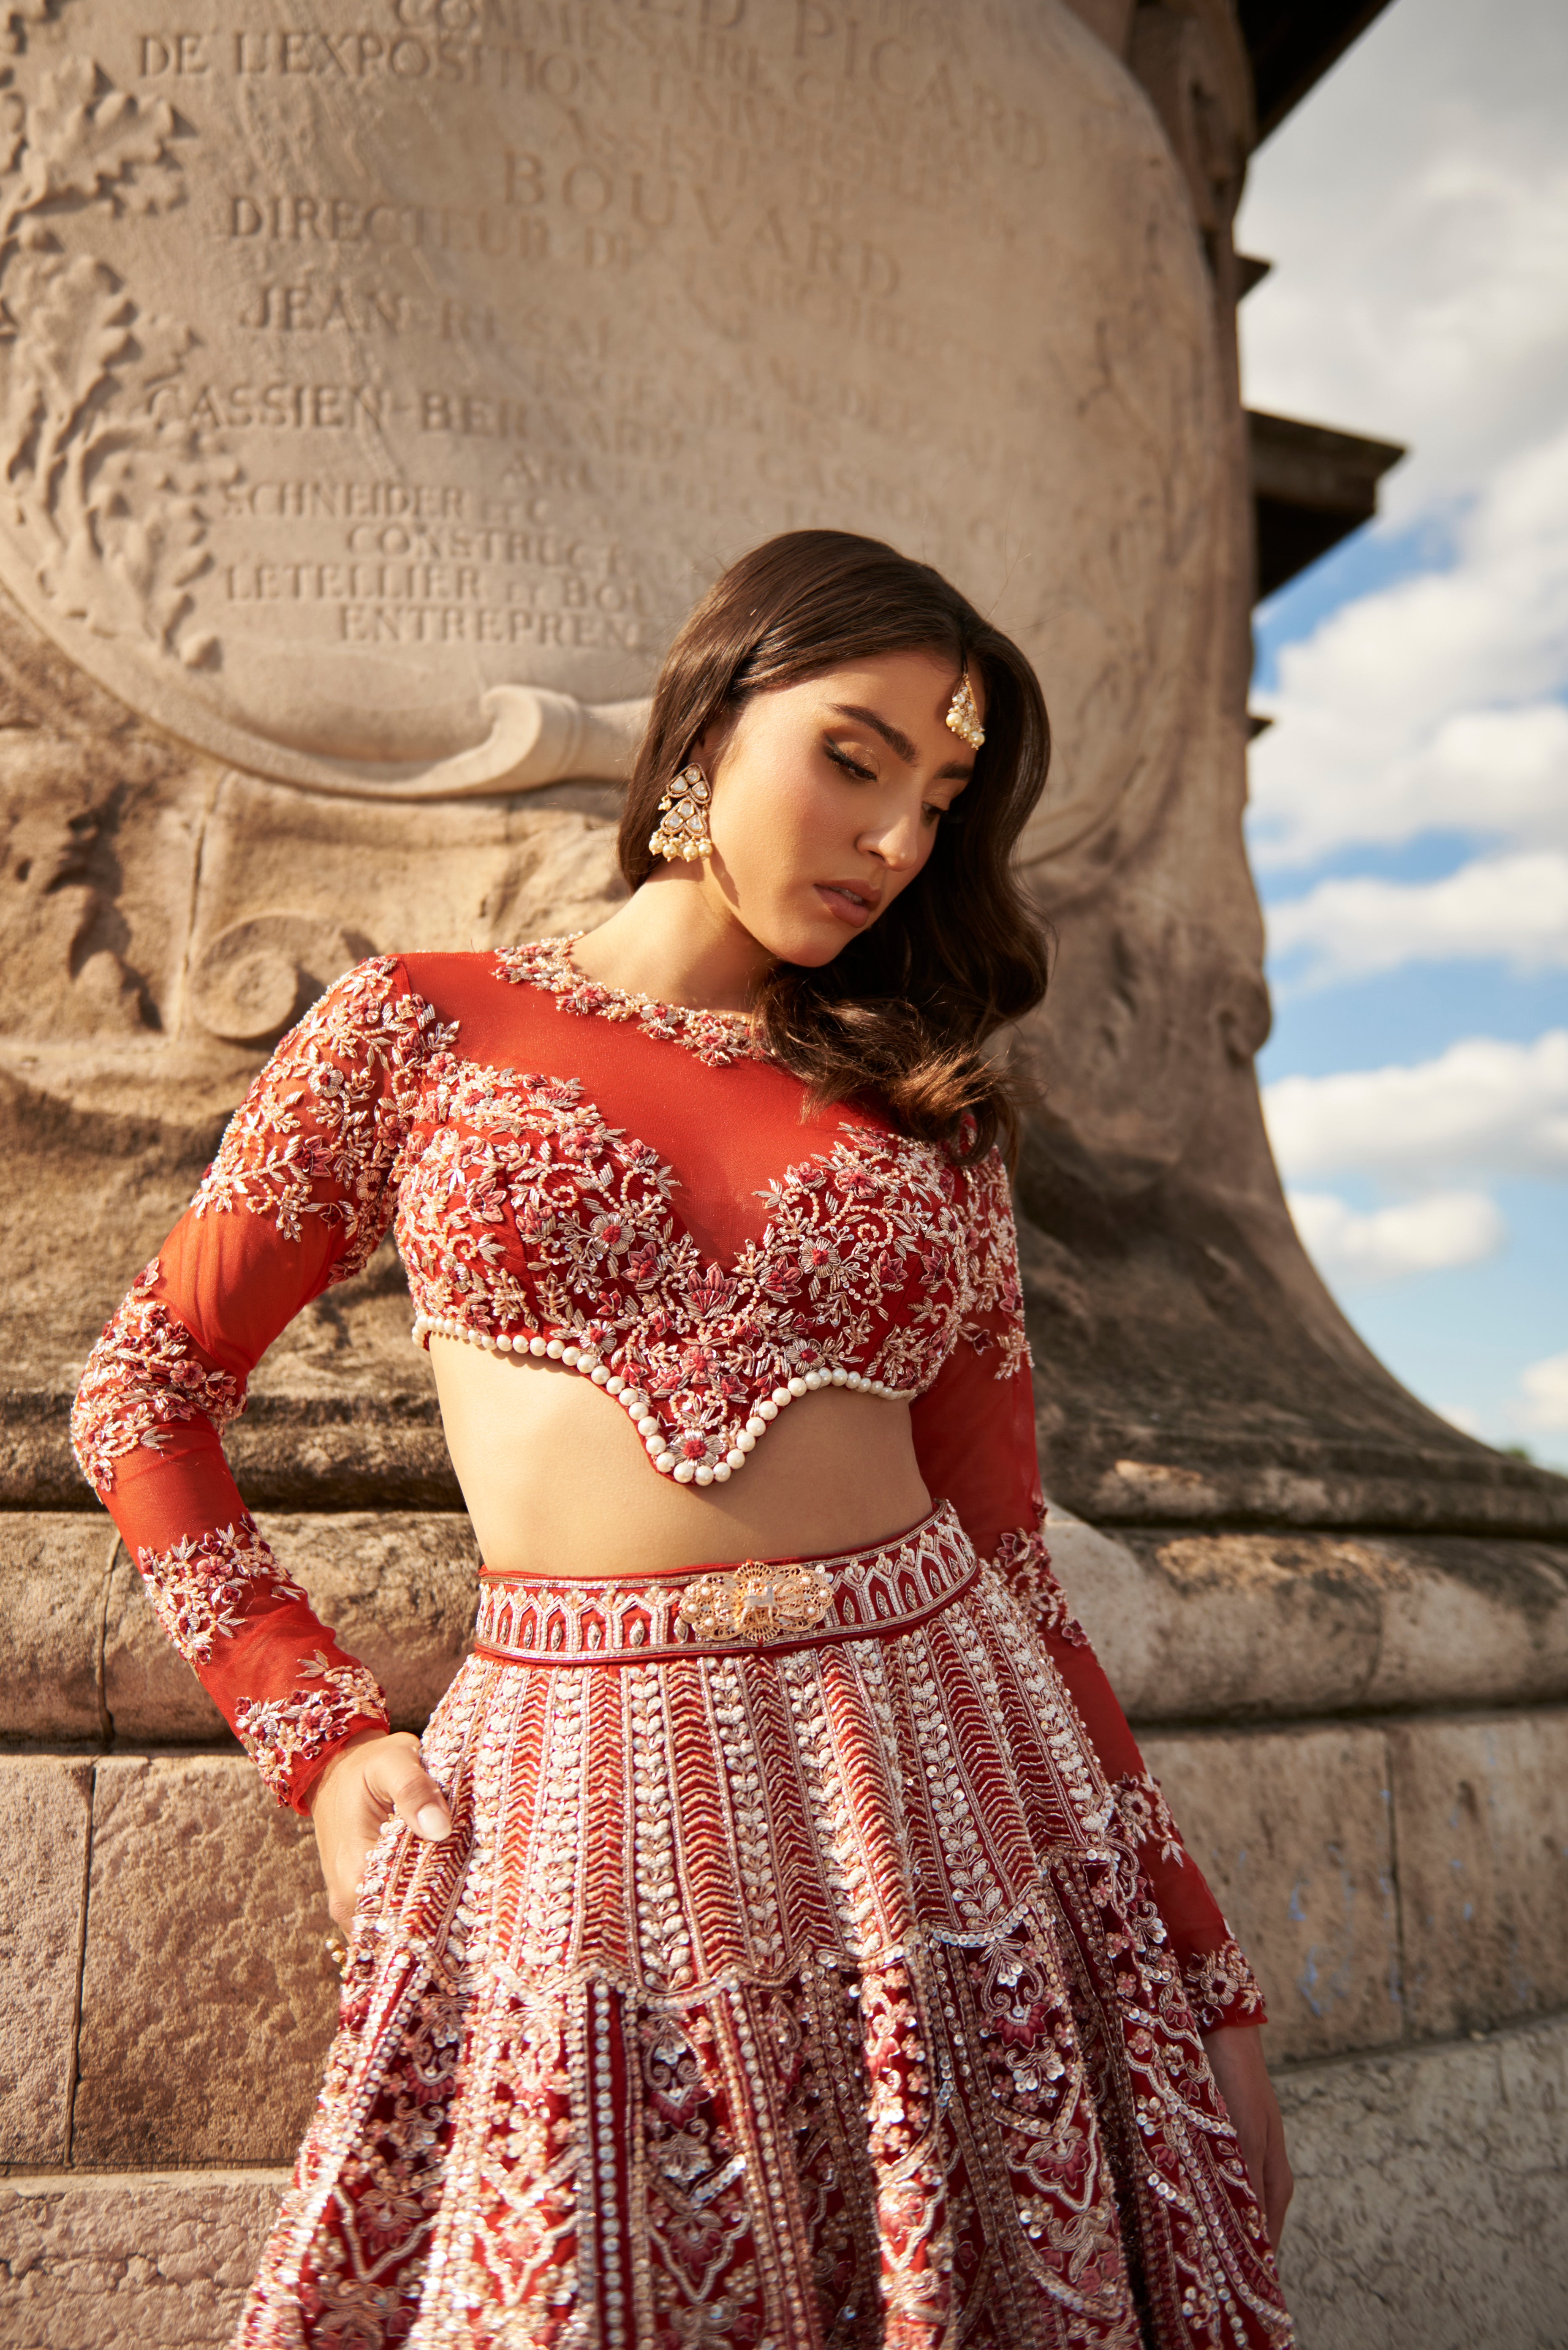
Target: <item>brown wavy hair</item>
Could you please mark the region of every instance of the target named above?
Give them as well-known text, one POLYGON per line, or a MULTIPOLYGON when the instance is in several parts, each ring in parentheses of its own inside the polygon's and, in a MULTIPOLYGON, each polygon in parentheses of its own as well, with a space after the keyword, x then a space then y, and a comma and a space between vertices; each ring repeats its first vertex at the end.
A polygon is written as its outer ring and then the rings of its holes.
POLYGON ((753 1006, 768 1052, 808 1084, 813 1107, 874 1094, 905 1133, 943 1143, 968 1161, 1002 1139, 1012 1154, 1018 1115, 1007 1072, 984 1052, 987 1038, 1041 1002, 1048 977, 1046 937, 1012 870, 1012 853, 1045 783, 1051 741, 1044 697, 1027 658, 933 568, 868 537, 815 528, 776 536, 728 568, 692 611, 664 660, 618 838, 621 869, 630 889, 641 885, 658 862, 648 849, 662 793, 707 729, 760 693, 856 660, 909 650, 935 650, 983 681, 985 740, 969 785, 941 823, 932 857, 884 914, 819 970, 776 962, 763 978, 753 1006))

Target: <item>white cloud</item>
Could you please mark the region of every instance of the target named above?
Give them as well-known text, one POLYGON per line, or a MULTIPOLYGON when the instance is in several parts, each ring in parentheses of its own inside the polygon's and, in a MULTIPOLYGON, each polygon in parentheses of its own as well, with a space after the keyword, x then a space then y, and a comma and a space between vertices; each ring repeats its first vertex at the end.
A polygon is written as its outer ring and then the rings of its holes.
POLYGON ((1286 1196, 1300 1238, 1320 1271, 1332 1284, 1364 1286, 1477 1263, 1497 1253, 1506 1242, 1509 1228, 1495 1202, 1480 1192, 1445 1192, 1366 1212, 1356 1211, 1333 1194, 1293 1191, 1286 1196))
POLYGON ((1303 864, 1349 843, 1401 844, 1433 827, 1453 828, 1516 844, 1568 847, 1568 710, 1558 697, 1568 688, 1568 430, 1504 466, 1454 525, 1455 563, 1340 607, 1307 638, 1282 649, 1277 689, 1254 695, 1256 706, 1277 721, 1251 753, 1250 838, 1261 865, 1303 864))
POLYGON ((1518 1416, 1525 1427, 1543 1433, 1568 1434, 1568 1351, 1541 1360, 1526 1367, 1520 1377, 1521 1403, 1517 1408, 1518 1416))
POLYGON ((1242 306, 1244 380, 1251 402, 1413 443, 1416 454, 1385 486, 1389 511, 1406 515, 1474 485, 1503 453, 1545 436, 1562 418, 1562 386, 1568 370, 1568 171, 1562 140, 1562 93, 1568 85, 1568 12, 1552 0, 1397 0, 1252 161, 1239 233, 1244 248, 1274 260, 1276 271, 1242 306))
POLYGON ((1308 865, 1347 843, 1400 844, 1432 827, 1460 828, 1499 847, 1568 848, 1568 168, 1561 127, 1568 69, 1568 9, 1554 0, 1397 0, 1252 161, 1240 236, 1277 266, 1241 308, 1246 396, 1254 404, 1408 442, 1412 454, 1382 485, 1385 516, 1449 542, 1449 561, 1344 607, 1281 655, 1279 691, 1256 705, 1279 722, 1253 750, 1251 840, 1260 865, 1308 865))
POLYGON ((1554 849, 1477 858, 1440 880, 1412 884, 1362 878, 1324 880, 1300 899, 1270 904, 1265 913, 1272 958, 1305 954, 1304 967, 1290 975, 1299 984, 1321 985, 1386 972, 1416 962, 1496 959, 1521 972, 1568 967, 1568 854, 1554 849))
POLYGON ((1548 1031, 1528 1045, 1485 1038, 1461 1041, 1436 1058, 1422 1064, 1318 1076, 1287 1076, 1264 1089, 1264 1110, 1275 1159, 1287 1180, 1356 1171, 1415 1188, 1468 1180, 1568 1176, 1568 1030, 1548 1031))

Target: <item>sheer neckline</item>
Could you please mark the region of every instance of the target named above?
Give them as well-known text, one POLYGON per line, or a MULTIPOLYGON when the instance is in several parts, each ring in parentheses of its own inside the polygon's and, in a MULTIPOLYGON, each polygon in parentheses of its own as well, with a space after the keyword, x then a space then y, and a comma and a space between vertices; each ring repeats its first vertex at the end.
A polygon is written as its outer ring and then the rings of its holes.
POLYGON ((764 1062, 772 1058, 759 1041, 755 1020, 746 1014, 671 1004, 587 976, 576 964, 571 951, 584 931, 542 940, 497 953, 496 974, 511 983, 535 985, 556 996, 558 1010, 618 1021, 634 1021, 650 1036, 683 1046, 710 1066, 722 1066, 740 1060, 764 1062))

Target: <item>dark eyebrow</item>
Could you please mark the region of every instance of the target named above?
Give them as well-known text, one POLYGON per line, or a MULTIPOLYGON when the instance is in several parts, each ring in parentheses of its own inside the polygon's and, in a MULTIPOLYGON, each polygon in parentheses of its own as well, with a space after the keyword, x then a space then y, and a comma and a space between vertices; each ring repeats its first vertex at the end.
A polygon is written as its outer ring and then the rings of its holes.
MULTIPOLYGON (((906 764, 914 766, 918 759, 917 748, 906 734, 868 708, 858 705, 832 705, 837 714, 867 724, 883 738, 906 764)), ((933 780, 950 779, 966 783, 972 777, 973 765, 955 761, 942 767, 933 780)))

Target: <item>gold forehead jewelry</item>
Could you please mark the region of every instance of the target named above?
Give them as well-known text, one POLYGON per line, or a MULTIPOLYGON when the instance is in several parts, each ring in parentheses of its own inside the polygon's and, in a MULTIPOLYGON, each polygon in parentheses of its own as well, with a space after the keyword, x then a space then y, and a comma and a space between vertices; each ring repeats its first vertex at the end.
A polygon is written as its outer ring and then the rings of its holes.
POLYGON ((945 723, 950 731, 976 750, 982 746, 985 740, 966 666, 946 714, 945 723))
POLYGON ((692 862, 711 853, 713 845, 708 827, 708 811, 711 800, 711 786, 701 767, 693 762, 684 768, 665 793, 659 805, 661 820, 648 844, 653 856, 692 862))

